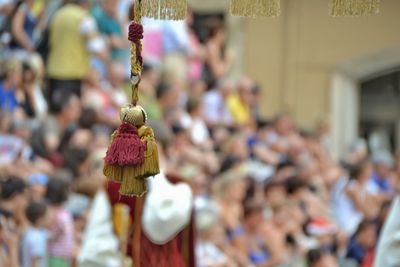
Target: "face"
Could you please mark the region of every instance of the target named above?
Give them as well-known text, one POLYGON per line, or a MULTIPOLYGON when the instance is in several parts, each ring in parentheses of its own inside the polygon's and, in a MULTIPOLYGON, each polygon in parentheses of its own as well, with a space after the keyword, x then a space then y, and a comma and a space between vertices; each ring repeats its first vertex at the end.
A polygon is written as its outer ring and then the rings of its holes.
POLYGON ((244 199, 246 187, 246 182, 243 180, 237 180, 239 181, 235 181, 228 185, 225 192, 227 198, 233 201, 237 201, 240 202, 244 199))
POLYGON ((30 199, 33 201, 41 201, 44 197, 46 192, 46 188, 44 185, 38 184, 32 184, 29 189, 30 199))
POLYGON ((289 117, 284 116, 277 121, 276 126, 276 130, 279 134, 284 135, 288 134, 291 130, 292 126, 292 123, 289 117))
POLYGON ((268 206, 272 208, 276 207, 280 205, 285 201, 286 197, 286 192, 283 186, 280 186, 278 185, 271 188, 266 192, 265 196, 268 206))
POLYGON ((12 87, 16 87, 21 84, 22 78, 22 72, 21 68, 17 67, 17 68, 9 73, 9 81, 12 87))
POLYGON ((388 165, 384 164, 379 164, 375 166, 375 170, 376 172, 379 176, 379 177, 383 178, 387 178, 389 175, 390 177, 391 169, 388 165))
POLYGON ((66 116, 67 121, 71 123, 76 122, 79 118, 81 114, 81 107, 79 99, 77 96, 72 96, 69 104, 67 107, 65 107, 66 110, 64 111, 66 116))
POLYGON ((370 225, 362 231, 359 235, 359 240, 362 246, 366 248, 371 248, 375 246, 377 240, 376 233, 376 229, 375 225, 370 225))

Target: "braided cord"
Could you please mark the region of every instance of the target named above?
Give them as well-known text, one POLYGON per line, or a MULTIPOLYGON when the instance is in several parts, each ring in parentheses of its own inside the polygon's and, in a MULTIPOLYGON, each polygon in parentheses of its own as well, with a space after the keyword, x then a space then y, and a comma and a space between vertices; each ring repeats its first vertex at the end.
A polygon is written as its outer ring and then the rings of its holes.
POLYGON ((141 17, 142 19, 141 10, 141 4, 142 0, 135 0, 134 7, 134 18, 133 22, 129 25, 129 38, 128 38, 131 42, 130 54, 131 64, 131 91, 132 89, 131 104, 136 105, 139 100, 139 85, 141 77, 141 73, 143 64, 143 60, 141 55, 142 51, 143 28, 141 24, 141 17))

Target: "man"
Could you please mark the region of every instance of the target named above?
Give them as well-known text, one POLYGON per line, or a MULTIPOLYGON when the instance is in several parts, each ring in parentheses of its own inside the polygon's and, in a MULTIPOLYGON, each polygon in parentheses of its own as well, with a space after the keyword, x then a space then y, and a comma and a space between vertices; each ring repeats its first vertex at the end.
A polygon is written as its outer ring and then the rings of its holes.
POLYGON ((107 53, 105 45, 103 41, 98 34, 96 23, 88 12, 90 5, 90 0, 72 0, 58 11, 57 11, 52 20, 50 27, 50 36, 49 40, 50 48, 47 67, 48 83, 48 92, 52 110, 53 109, 55 100, 53 99, 55 91, 68 91, 80 96, 82 81, 87 76, 90 66, 91 53, 95 54, 98 58, 107 61, 107 53))

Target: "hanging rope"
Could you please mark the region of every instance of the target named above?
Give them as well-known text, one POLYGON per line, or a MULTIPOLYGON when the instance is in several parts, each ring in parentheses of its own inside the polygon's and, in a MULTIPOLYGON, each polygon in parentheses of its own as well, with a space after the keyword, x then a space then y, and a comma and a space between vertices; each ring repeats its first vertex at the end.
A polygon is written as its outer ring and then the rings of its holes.
POLYGON ((134 4, 134 20, 130 23, 129 27, 128 38, 131 43, 130 53, 131 61, 131 87, 132 91, 131 102, 135 107, 139 100, 139 85, 141 77, 141 73, 143 65, 142 50, 143 28, 141 24, 141 4, 142 0, 135 0, 138 2, 134 4))

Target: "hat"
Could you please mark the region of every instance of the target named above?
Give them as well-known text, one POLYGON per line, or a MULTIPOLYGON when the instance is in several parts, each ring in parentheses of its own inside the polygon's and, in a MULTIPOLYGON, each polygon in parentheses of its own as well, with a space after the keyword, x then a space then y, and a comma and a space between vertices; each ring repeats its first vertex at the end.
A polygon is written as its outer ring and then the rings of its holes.
POLYGON ((328 235, 336 233, 338 229, 337 229, 336 225, 333 224, 327 220, 323 218, 315 218, 310 221, 306 227, 307 232, 311 235, 314 236, 319 236, 328 235))
POLYGON ((150 181, 150 189, 144 204, 142 221, 144 233, 153 243, 161 245, 166 243, 172 239, 189 223, 192 209, 192 192, 190 186, 184 183, 171 184, 167 179, 163 173, 155 176, 153 181, 150 181))

